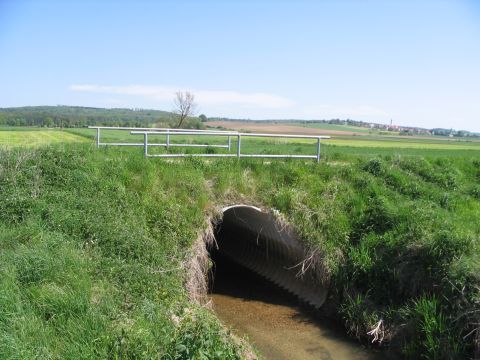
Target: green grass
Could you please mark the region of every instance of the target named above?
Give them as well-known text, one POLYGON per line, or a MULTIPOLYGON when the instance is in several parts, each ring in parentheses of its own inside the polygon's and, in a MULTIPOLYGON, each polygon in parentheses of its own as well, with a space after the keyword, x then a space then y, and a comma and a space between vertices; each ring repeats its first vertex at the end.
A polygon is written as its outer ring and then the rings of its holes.
MULTIPOLYGON (((184 285, 191 244, 206 225, 205 218, 217 207, 237 202, 248 203, 279 210, 293 226, 305 244, 318 252, 323 279, 330 286, 329 307, 351 335, 367 343, 372 340, 366 333, 383 320, 385 341, 409 358, 462 359, 473 356, 475 329, 480 321, 480 265, 479 250, 480 228, 480 162, 477 150, 394 148, 323 146, 325 158, 320 165, 312 161, 287 161, 187 158, 172 162, 159 159, 145 159, 140 148, 94 148, 93 143, 5 150, 0 155, 0 359, 40 358, 62 359, 69 358, 237 358, 241 351, 220 325, 212 313, 189 302, 184 285)), ((313 145, 299 142, 295 145, 302 151, 313 145)), ((282 151, 292 144, 277 144, 282 151)), ((259 142, 248 146, 272 145, 259 142)))
MULTIPOLYGON (((434 138, 422 138, 373 136, 349 136, 338 136, 330 140, 322 140, 322 157, 330 158, 340 155, 352 155, 369 157, 379 155, 383 156, 390 155, 440 157, 453 157, 458 158, 476 156, 480 156, 480 142, 470 141, 447 140, 434 138)), ((242 153, 291 154, 316 154, 316 148, 315 141, 308 140, 244 138, 242 142, 242 153)), ((110 131, 105 131, 102 136, 102 141, 111 142, 119 141, 124 142, 142 142, 141 137, 134 138, 126 132, 110 131)), ((204 136, 196 138, 185 137, 172 137, 172 141, 217 144, 226 144, 225 138, 219 137, 204 136)), ((192 153, 205 152, 205 150, 197 148, 171 148, 169 152, 179 152, 192 153)), ((95 133, 91 130, 85 129, 74 129, 75 134, 80 134, 89 138, 93 142, 95 133)), ((211 148, 207 151, 218 153, 228 153, 226 149, 211 148)), ((164 148, 151 148, 150 153, 165 153, 164 148)), ((151 137, 152 141, 165 142, 164 137, 151 137)), ((234 154, 236 147, 236 139, 232 138, 232 150, 234 154)), ((143 151, 138 148, 138 152, 143 151)))
MULTIPOLYGON (((126 143, 143 143, 143 135, 134 134, 130 134, 130 131, 106 130, 101 130, 100 138, 102 143, 113 143, 117 142, 126 143)), ((203 136, 199 137, 187 136, 171 136, 171 143, 199 143, 222 144, 227 144, 227 137, 211 136, 203 136)), ((77 129, 69 129, 68 131, 73 134, 83 137, 87 139, 91 139, 92 143, 93 143, 96 137, 96 131, 92 129, 81 128, 77 129)), ((166 136, 160 135, 149 135, 149 143, 155 142, 160 143, 166 143, 166 136)), ((184 130, 188 132, 188 129, 184 130)))
MULTIPOLYGON (((470 140, 450 139, 434 137, 416 138, 405 136, 382 136, 378 135, 352 136, 343 136, 334 136, 329 140, 322 140, 322 144, 327 145, 332 145, 336 147, 377 148, 395 149, 401 150, 406 149, 445 150, 471 150, 480 151, 480 141, 470 140)), ((283 145, 290 146, 290 150, 297 145, 302 146, 306 144, 310 144, 314 145, 315 141, 298 139, 287 139, 245 138, 242 146, 248 150, 250 146, 256 146, 283 145)), ((127 131, 102 130, 101 135, 102 142, 143 142, 142 135, 132 135, 127 131)), ((226 138, 218 136, 200 136, 196 137, 188 136, 172 136, 172 141, 185 142, 194 142, 198 143, 203 142, 215 144, 226 144, 226 138)), ((72 129, 68 132, 94 140, 96 131, 88 129, 72 129)), ((152 139, 165 142, 165 136, 150 137, 152 139)), ((231 141, 235 142, 234 136, 231 141)))
MULTIPOLYGON (((335 136, 331 139, 321 141, 326 152, 341 153, 348 153, 389 154, 397 152, 412 155, 418 154, 423 156, 423 150, 428 151, 424 154, 436 154, 429 150, 436 150, 441 157, 449 151, 453 153, 460 151, 462 157, 470 151, 480 152, 480 141, 459 139, 450 139, 434 137, 412 137, 371 135, 353 136, 343 136, 335 136)), ((95 139, 95 130, 79 128, 64 130, 33 128, 23 128, 1 127, 0 132, 0 146, 35 146, 63 142, 81 142, 95 139)), ((310 140, 292 139, 274 139, 244 138, 241 149, 247 153, 290 153, 309 154, 315 151, 315 142, 310 140)), ((101 130, 101 142, 122 142, 143 143, 143 135, 132 135, 127 131, 101 130)), ((172 142, 219 144, 227 144, 226 138, 217 136, 203 136, 199 137, 185 136, 172 136, 172 142)), ((150 136, 150 141, 165 143, 165 136, 150 136)), ((217 152, 227 152, 226 150, 216 149, 217 152)), ((232 146, 235 146, 235 138, 232 138, 232 146)), ((173 151, 186 151, 180 148, 173 151)), ((192 152, 192 148, 187 151, 192 152)))
POLYGON ((43 129, 33 130, 24 128, 12 130, 7 130, 3 128, 0 131, 0 147, 5 146, 11 147, 14 146, 40 146, 50 144, 62 143, 83 142, 88 141, 85 138, 65 131, 55 130, 54 129, 48 130, 43 129))
POLYGON ((159 166, 145 162, 141 155, 95 151, 89 145, 66 149, 45 147, 37 150, 18 150, 2 151, 0 158, 0 214, 0 359, 92 359, 161 358, 172 359, 209 358, 214 359, 237 358, 238 350, 211 313, 190 303, 183 285, 190 245, 205 225, 205 211, 208 201, 201 173, 191 166, 183 167, 172 165, 159 166))
POLYGON ((0 131, 30 131, 49 130, 55 130, 41 127, 25 126, 14 126, 0 125, 0 131))
POLYGON ((335 138, 324 141, 325 143, 340 146, 363 147, 370 147, 393 148, 401 149, 405 148, 418 149, 456 150, 480 150, 480 142, 455 141, 427 139, 408 139, 410 138, 403 139, 399 137, 393 138, 383 137, 369 140, 363 138, 335 138))

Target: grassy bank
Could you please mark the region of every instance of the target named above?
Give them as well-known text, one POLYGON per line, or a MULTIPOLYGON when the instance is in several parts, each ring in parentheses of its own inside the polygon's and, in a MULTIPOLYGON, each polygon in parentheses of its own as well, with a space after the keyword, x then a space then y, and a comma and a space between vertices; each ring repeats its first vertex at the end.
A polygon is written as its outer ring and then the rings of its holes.
POLYGON ((190 166, 159 165, 146 162, 138 156, 96 152, 88 147, 3 151, 0 156, 0 352, 1 359, 160 358, 170 359, 237 358, 238 347, 233 345, 211 313, 190 303, 183 285, 190 246, 204 227, 205 211, 208 202, 202 174, 190 166))
POLYGON ((324 280, 330 284, 330 304, 350 333, 365 342, 372 340, 366 333, 379 324, 378 335, 411 358, 460 359, 473 355, 480 307, 478 245, 480 230, 480 162, 473 157, 428 157, 352 155, 347 152, 329 153, 320 165, 308 161, 216 160, 186 159, 172 162, 143 158, 139 150, 114 148, 95 150, 91 144, 21 150, 2 151, 0 158, 0 358, 217 358, 238 358, 240 351, 210 312, 190 303, 184 285, 191 245, 205 226, 206 215, 216 206, 238 202, 256 204, 280 210, 308 245, 317 251, 324 270, 324 280))

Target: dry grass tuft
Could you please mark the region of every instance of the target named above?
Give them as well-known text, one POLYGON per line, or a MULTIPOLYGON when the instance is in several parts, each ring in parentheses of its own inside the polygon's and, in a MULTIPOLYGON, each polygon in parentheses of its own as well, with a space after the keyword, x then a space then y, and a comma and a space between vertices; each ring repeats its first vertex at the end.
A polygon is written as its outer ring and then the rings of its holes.
POLYGON ((210 305, 207 297, 208 287, 208 272, 210 268, 210 257, 207 248, 217 245, 214 233, 214 225, 218 222, 221 217, 221 212, 216 210, 206 217, 204 230, 198 234, 198 235, 192 246, 191 250, 185 260, 184 265, 187 274, 185 286, 190 300, 198 304, 206 306, 210 305))

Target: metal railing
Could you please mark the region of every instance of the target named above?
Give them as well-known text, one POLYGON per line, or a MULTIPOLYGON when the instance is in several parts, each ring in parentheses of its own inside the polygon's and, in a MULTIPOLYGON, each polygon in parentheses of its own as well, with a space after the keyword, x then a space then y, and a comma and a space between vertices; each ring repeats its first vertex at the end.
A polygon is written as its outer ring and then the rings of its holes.
POLYGON ((166 138, 166 143, 150 143, 149 146, 164 146, 168 148, 171 147, 206 147, 225 148, 230 151, 231 147, 231 136, 228 136, 226 145, 214 144, 199 144, 177 143, 170 143, 170 135, 173 133, 183 132, 188 131, 196 134, 205 132, 212 133, 232 133, 228 131, 218 130, 183 129, 167 128, 152 128, 130 127, 95 126, 88 126, 89 129, 96 129, 96 145, 98 149, 101 146, 144 146, 144 143, 124 142, 101 142, 101 130, 137 131, 158 131, 165 132, 166 138))
POLYGON ((186 130, 181 131, 178 128, 176 132, 167 131, 141 131, 137 130, 131 131, 131 134, 142 134, 144 139, 143 145, 144 149, 144 155, 147 157, 162 157, 166 158, 194 156, 197 157, 231 157, 270 158, 292 158, 315 159, 318 163, 320 160, 320 145, 321 139, 330 139, 330 136, 297 135, 289 134, 270 134, 246 133, 219 131, 212 131, 206 130, 201 132, 186 130), (157 154, 150 154, 148 150, 150 146, 157 146, 148 142, 149 135, 193 135, 197 136, 204 135, 211 135, 228 137, 229 151, 230 149, 231 141, 231 137, 236 137, 236 154, 229 153, 227 154, 209 154, 203 153, 191 154, 179 153, 157 154), (246 137, 265 138, 278 138, 301 139, 316 139, 316 154, 312 155, 276 154, 242 154, 241 151, 242 138, 246 137))

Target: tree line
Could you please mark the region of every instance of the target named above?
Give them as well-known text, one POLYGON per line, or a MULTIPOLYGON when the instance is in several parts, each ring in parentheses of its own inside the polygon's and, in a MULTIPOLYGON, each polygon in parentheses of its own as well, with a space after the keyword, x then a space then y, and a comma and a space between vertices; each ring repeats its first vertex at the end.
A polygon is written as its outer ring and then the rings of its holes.
MULTIPOLYGON (((158 126, 173 127, 177 121, 175 114, 166 111, 138 109, 112 109, 72 106, 30 106, 28 107, 0 108, 0 125, 5 126, 26 126, 68 128, 82 127, 98 125, 105 126, 116 126, 149 127, 158 126)), ((203 128, 204 126, 199 118, 191 116, 185 119, 183 125, 186 128, 203 128)))

